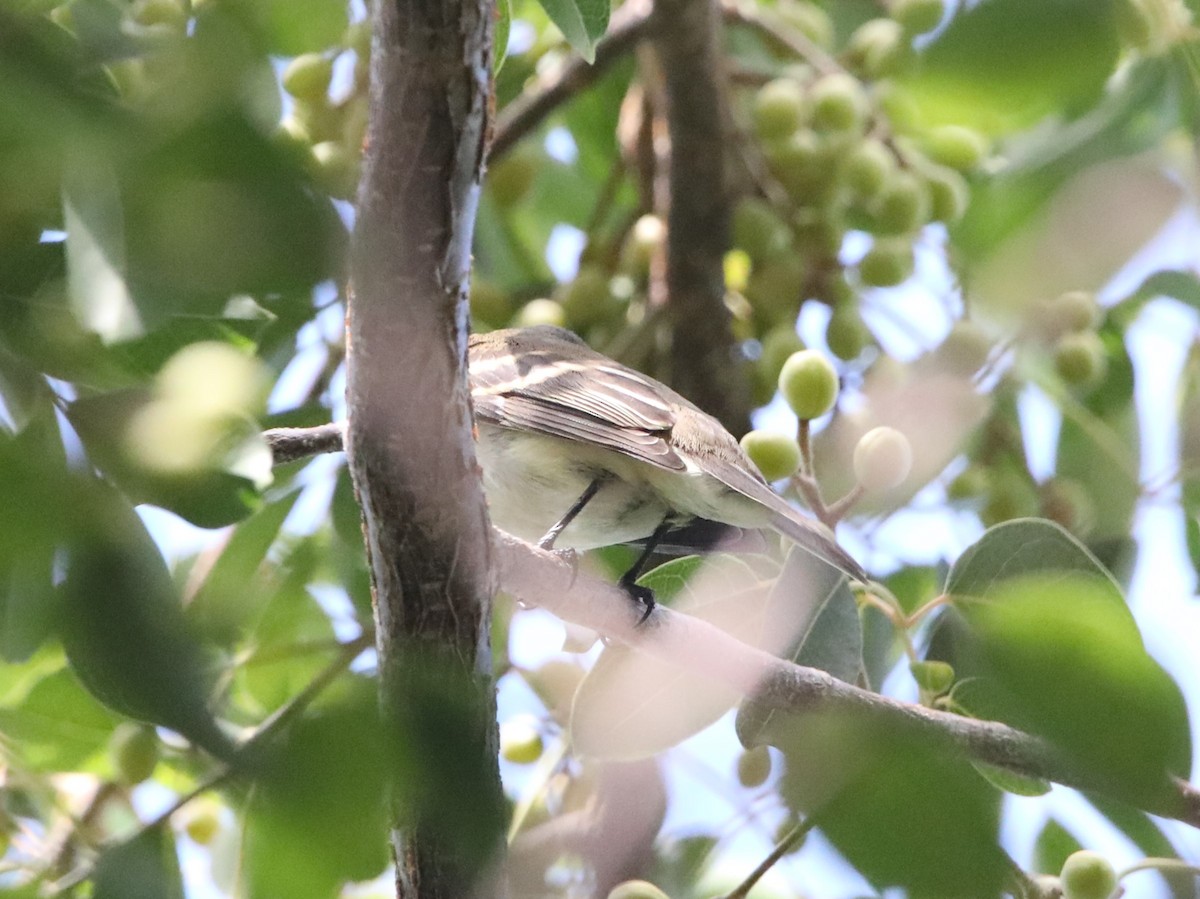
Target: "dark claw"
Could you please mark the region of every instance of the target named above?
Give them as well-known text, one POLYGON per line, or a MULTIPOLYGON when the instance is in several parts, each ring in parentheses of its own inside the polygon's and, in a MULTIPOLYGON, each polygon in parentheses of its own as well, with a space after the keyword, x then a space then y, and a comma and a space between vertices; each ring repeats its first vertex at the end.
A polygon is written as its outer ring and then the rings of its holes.
POLYGON ((634 601, 643 605, 646 609, 638 622, 639 625, 644 624, 657 606, 653 590, 647 587, 639 585, 631 581, 621 580, 620 585, 634 601))

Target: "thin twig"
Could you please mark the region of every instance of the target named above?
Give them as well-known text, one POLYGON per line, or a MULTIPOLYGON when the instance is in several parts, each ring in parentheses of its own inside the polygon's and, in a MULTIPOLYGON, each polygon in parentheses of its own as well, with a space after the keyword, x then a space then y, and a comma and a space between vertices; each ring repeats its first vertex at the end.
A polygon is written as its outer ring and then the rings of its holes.
POLYGON ((744 899, 748 896, 749 892, 766 873, 781 859, 801 842, 814 825, 814 819, 810 818, 795 825, 778 843, 767 857, 736 887, 725 895, 724 899, 744 899))

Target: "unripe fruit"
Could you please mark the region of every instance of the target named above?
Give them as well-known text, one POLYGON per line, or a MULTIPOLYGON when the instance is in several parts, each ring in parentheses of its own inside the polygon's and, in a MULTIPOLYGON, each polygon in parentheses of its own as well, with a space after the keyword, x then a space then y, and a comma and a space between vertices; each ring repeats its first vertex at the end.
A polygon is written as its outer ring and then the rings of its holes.
POLYGON ((738 249, 727 251, 723 259, 723 271, 726 287, 731 291, 742 293, 747 287, 752 268, 752 262, 749 255, 745 251, 738 249))
POLYGON ((790 78, 777 78, 760 88, 755 97, 753 112, 755 133, 763 141, 781 139, 795 132, 804 121, 806 108, 804 92, 799 83, 790 78))
POLYGON ((609 892, 607 899, 671 899, 668 895, 652 883, 641 880, 630 880, 618 885, 609 892))
POLYGON ((838 358, 844 361, 851 361, 858 358, 870 340, 870 334, 854 302, 842 302, 835 307, 827 324, 825 334, 826 342, 831 352, 838 358))
POLYGON ((786 252, 791 242, 790 231, 787 226, 766 201, 756 197, 748 197, 741 200, 734 209, 732 224, 732 237, 734 246, 744 251, 756 262, 765 261, 786 252))
POLYGON ((1035 515, 1038 509, 1037 497, 1027 475, 1015 469, 1003 469, 990 475, 991 482, 990 493, 983 508, 979 513, 981 521, 985 526, 990 527, 1007 520, 1035 515))
POLYGON ((520 327, 527 327, 539 325, 552 325, 560 327, 566 327, 567 317, 562 306, 553 300, 541 298, 529 301, 518 311, 515 324, 520 327))
POLYGON ((495 284, 480 278, 474 278, 471 283, 469 298, 470 311, 473 318, 492 327, 501 327, 509 321, 513 312, 511 298, 505 291, 495 284))
POLYGON ((789 25, 798 30, 819 46, 827 48, 832 46, 834 35, 834 26, 827 12, 816 4, 802 0, 781 0, 776 9, 781 18, 789 25))
POLYGON ((352 50, 361 57, 369 56, 371 38, 370 19, 364 19, 359 21, 349 23, 343 33, 341 40, 341 45, 346 48, 352 50))
POLYGON ((991 351, 991 341, 985 332, 972 321, 962 320, 955 323, 941 345, 936 351, 940 367, 949 373, 963 377, 971 377, 986 363, 991 351))
POLYGON ((910 93, 895 81, 886 80, 872 85, 872 97, 876 105, 886 116, 893 131, 898 134, 910 134, 923 128, 920 108, 910 93))
POLYGON ((1059 339, 1054 350, 1054 365, 1059 374, 1066 383, 1076 386, 1088 386, 1093 385, 1102 379, 1107 369, 1107 354, 1102 340, 1094 331, 1067 334, 1059 339))
POLYGON ((282 75, 282 83, 285 90, 295 98, 309 100, 325 96, 330 85, 333 68, 332 60, 318 53, 305 53, 294 58, 285 68, 282 75))
POLYGON ((770 401, 778 388, 779 376, 784 364, 792 354, 804 350, 805 346, 796 331, 793 323, 779 325, 768 332, 761 340, 762 350, 754 370, 754 398, 756 403, 764 404, 770 401))
POLYGON ((939 25, 944 15, 945 8, 942 0, 894 0, 890 9, 890 14, 903 28, 907 34, 918 35, 930 31, 939 25))
POLYGON ((666 225, 658 215, 648 214, 642 216, 636 221, 627 238, 622 251, 622 268, 635 277, 643 278, 647 276, 653 259, 665 242, 666 238, 666 225))
POLYGON ((341 109, 331 105, 324 93, 314 97, 304 99, 296 98, 293 104, 291 116, 303 132, 308 134, 310 142, 316 143, 341 139, 343 122, 341 109))
POLYGON ((137 0, 132 7, 130 13, 132 20, 140 25, 149 27, 158 26, 166 26, 173 30, 182 30, 188 19, 187 11, 179 0, 137 0))
POLYGON ((913 461, 911 444, 906 436, 896 429, 884 426, 875 428, 862 435, 853 453, 853 468, 860 484, 868 491, 885 491, 900 485, 910 473, 913 461))
POLYGON ((869 113, 869 105, 865 91, 860 81, 847 73, 833 73, 824 76, 814 83, 810 92, 810 101, 812 105, 812 124, 819 131, 860 131, 869 113))
POLYGON ((1089 850, 1080 850, 1071 854, 1064 863, 1059 876, 1064 899, 1108 899, 1116 889, 1117 881, 1116 871, 1109 860, 1097 852, 1089 850))
POLYGON ((184 829, 190 839, 198 845, 207 846, 211 844, 219 831, 221 826, 219 815, 214 803, 204 802, 193 808, 187 808, 184 829))
POLYGON ((944 661, 927 660, 910 663, 910 671, 919 687, 924 691, 937 695, 945 692, 954 683, 955 673, 953 667, 944 661))
POLYGON ((988 153, 988 142, 981 133, 959 125, 948 124, 935 127, 927 133, 923 142, 923 149, 932 161, 960 171, 970 171, 978 167, 988 153))
POLYGON ((822 416, 832 408, 837 398, 839 385, 837 374, 831 362, 822 354, 813 350, 804 350, 791 355, 784 364, 779 375, 779 388, 789 406, 799 418, 809 420, 822 416))
POLYGON ((800 305, 805 281, 805 268, 799 255, 786 255, 754 267, 745 288, 745 294, 752 303, 756 320, 774 324, 786 319, 794 320, 800 305))
POLYGON ((873 206, 874 229, 876 233, 889 235, 910 232, 926 222, 929 216, 930 204, 928 192, 923 182, 911 172, 899 171, 883 186, 873 206))
POLYGON ((516 764, 530 764, 540 758, 544 747, 542 738, 535 721, 529 718, 521 717, 504 722, 500 727, 500 749, 503 759, 516 764))
POLYGON ((1044 335, 1053 339, 1069 333, 1093 330, 1098 325, 1100 317, 1100 309, 1093 294, 1086 291, 1069 291, 1058 296, 1039 311, 1039 325, 1044 335))
POLYGON ((956 223, 966 211, 970 198, 970 188, 963 176, 952 169, 939 166, 925 172, 926 183, 930 202, 930 220, 951 224, 956 223))
POLYGON ((799 469, 801 459, 799 446, 795 438, 788 434, 763 430, 752 430, 743 436, 740 442, 742 448, 757 467, 767 481, 775 481, 789 477, 799 469))
POLYGON ((608 275, 596 265, 583 265, 579 270, 574 280, 563 286, 559 293, 559 300, 571 325, 581 331, 610 318, 621 306, 610 289, 608 275))
POLYGON ((737 773, 738 779, 742 786, 748 788, 754 788, 762 785, 767 779, 771 772, 771 756, 766 746, 757 746, 744 750, 739 756, 737 762, 737 773))
POLYGON ((842 172, 844 183, 860 197, 867 198, 874 196, 884 185, 895 170, 895 159, 891 151, 878 139, 870 138, 861 142, 846 158, 842 172))
POLYGON ((502 208, 512 207, 526 197, 533 185, 536 176, 539 160, 539 155, 535 147, 525 146, 516 149, 489 166, 486 173, 485 182, 495 202, 502 208))
POLYGON ((764 154, 771 171, 785 188, 792 199, 800 203, 808 202, 821 192, 821 186, 832 183, 833 167, 821 140, 813 130, 804 128, 783 139, 765 145, 764 154))
POLYGON ((880 238, 875 240, 871 248, 859 263, 858 268, 860 278, 865 285, 876 287, 887 287, 899 285, 910 277, 914 270, 914 260, 912 242, 906 238, 880 238))
POLYGON ((896 73, 911 58, 911 48, 903 29, 899 23, 889 19, 872 19, 862 24, 849 38, 845 52, 846 64, 858 74, 867 79, 876 80, 896 73))
POLYGON ((312 157, 316 165, 317 182, 332 196, 339 199, 349 199, 353 197, 357 182, 357 159, 338 141, 324 141, 312 147, 312 157))
POLYGON ((947 485, 946 492, 947 498, 952 501, 965 501, 978 499, 988 493, 991 485, 991 478, 988 470, 985 466, 974 464, 966 468, 947 485))
POLYGON ((125 721, 116 728, 110 740, 109 751, 116 773, 117 779, 122 783, 130 786, 143 782, 152 775, 159 761, 160 747, 157 735, 152 727, 125 721))

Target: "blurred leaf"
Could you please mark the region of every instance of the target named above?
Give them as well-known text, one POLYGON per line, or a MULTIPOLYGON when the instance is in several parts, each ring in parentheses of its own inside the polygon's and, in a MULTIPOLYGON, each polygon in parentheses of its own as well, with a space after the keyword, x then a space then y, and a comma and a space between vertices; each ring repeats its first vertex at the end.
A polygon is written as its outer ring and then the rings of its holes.
POLYGON ((124 842, 105 849, 100 856, 92 879, 94 888, 93 899, 184 899, 182 877, 173 835, 167 826, 158 826, 147 830, 124 842))
POLYGON ((785 753, 786 766, 779 790, 790 809, 812 818, 841 854, 877 887, 900 886, 924 897, 995 897, 1008 877, 1007 859, 998 844, 999 808, 995 793, 962 756, 895 728, 843 713, 822 712, 794 717, 792 726, 776 730, 771 741, 785 753))
POLYGON ((337 895, 340 884, 376 878, 388 864, 385 770, 385 747, 378 717, 376 691, 371 680, 347 675, 339 681, 338 691, 296 722, 265 760, 262 769, 268 773, 251 796, 245 812, 244 878, 248 897, 283 897, 323 899, 337 895))
POLYGON ((590 63, 594 60, 595 45, 606 31, 612 4, 610 0, 538 0, 551 19, 563 34, 568 43, 590 63))
POLYGON ((973 766, 978 773, 994 786, 1003 791, 1016 795, 1033 797, 1045 795, 1050 791, 1051 785, 1048 781, 1020 774, 1007 769, 979 762, 972 762, 973 766))
POLYGON ((33 771, 61 771, 80 770, 88 759, 104 749, 119 719, 96 701, 82 686, 70 669, 64 667, 44 677, 14 706, 0 708, 0 727, 23 765, 33 771))
POLYGON ((1146 302, 1162 297, 1172 298, 1194 309, 1200 310, 1200 276, 1195 271, 1183 270, 1160 270, 1147 277, 1142 283, 1130 296, 1114 307, 1111 314, 1118 317, 1123 323, 1131 320, 1146 302))
POLYGON ((648 879, 670 896, 680 896, 691 895, 718 844, 717 838, 709 835, 695 835, 672 839, 655 852, 655 867, 648 879))
MULTIPOLYGON (((1181 854, 1151 816, 1146 813, 1108 798, 1089 794, 1088 801, 1107 818, 1147 857, 1180 858, 1181 854)), ((1195 899, 1195 878, 1189 871, 1160 874, 1175 899, 1195 899)))
MULTIPOLYGON (((855 683, 863 667, 863 634, 856 601, 845 576, 836 569, 797 547, 793 547, 789 553, 782 572, 771 591, 765 616, 765 633, 786 636, 787 643, 782 647, 770 646, 764 647, 800 665, 820 669, 846 682, 855 683)), ((795 718, 763 705, 748 697, 739 708, 736 720, 737 735, 744 746, 751 747, 771 740, 770 731, 777 726, 792 727, 790 722, 780 724, 775 718, 795 718)))
POLYGON ((219 341, 247 351, 254 350, 255 337, 269 324, 260 319, 196 316, 179 316, 171 319, 160 327, 138 339, 122 342, 111 347, 112 355, 132 373, 143 378, 148 378, 156 374, 171 357, 190 344, 205 341, 219 341))
POLYGON ((493 77, 501 70, 506 60, 511 28, 512 16, 511 0, 497 0, 497 18, 495 26, 493 45, 493 77))
POLYGON ((1116 64, 1120 47, 1111 0, 987 0, 962 6, 920 56, 920 64, 906 83, 929 121, 969 125, 994 134, 1023 129, 1045 117, 1093 100, 1100 92, 1116 64))
POLYGON ((1049 818, 1038 835, 1034 848, 1034 870, 1045 874, 1058 875, 1066 858, 1083 847, 1075 837, 1054 818, 1049 818))
POLYGON ((231 0, 230 5, 253 25, 271 53, 286 56, 292 56, 308 52, 320 52, 336 46, 348 22, 347 5, 343 0, 231 0))
POLYGON ((265 580, 257 576, 271 547, 278 538, 283 524, 300 496, 300 490, 293 490, 263 507, 235 528, 198 590, 188 603, 187 616, 192 625, 209 640, 222 645, 228 645, 238 638, 243 630, 252 624, 270 598, 265 580))
POLYGON ((128 431, 133 419, 153 398, 148 390, 131 389, 84 397, 71 403, 66 410, 68 419, 79 435, 92 461, 136 503, 147 502, 170 510, 200 527, 220 527, 245 518, 260 505, 260 491, 254 479, 232 470, 237 457, 222 458, 229 469, 209 467, 194 471, 171 472, 152 470, 129 453, 128 431))
MULTIPOLYGON (((714 722, 737 702, 739 694, 716 678, 709 679, 620 645, 607 646, 578 688, 571 714, 571 741, 576 752, 596 758, 630 760, 650 756, 675 745, 714 722)), ((709 622, 744 641, 757 645, 762 639, 769 589, 747 565, 729 555, 704 558, 692 557, 670 561, 644 576, 638 583, 663 591, 675 608, 709 622)))
POLYGON ((120 197, 115 173, 103 160, 89 159, 86 165, 80 160, 68 168, 63 187, 64 224, 67 235, 66 250, 68 284, 73 310, 81 323, 107 343, 140 336, 144 329, 126 281, 124 235, 120 197))
POLYGON ((1130 801, 1154 802, 1169 794, 1167 773, 1186 776, 1191 762, 1190 734, 1186 707, 1178 687, 1145 650, 1137 627, 1124 604, 1116 601, 1108 578, 1076 574, 1060 568, 1006 577, 968 595, 955 590, 956 606, 969 624, 974 641, 974 669, 960 672, 987 685, 988 708, 982 713, 1051 741, 1084 773, 1130 801))
POLYGON ((162 557, 141 520, 116 492, 97 483, 85 494, 86 506, 79 511, 86 523, 70 548, 63 593, 59 631, 71 665, 87 689, 109 706, 129 716, 173 729, 220 758, 227 758, 233 749, 208 708, 209 683, 201 646, 190 632, 174 585, 162 557))

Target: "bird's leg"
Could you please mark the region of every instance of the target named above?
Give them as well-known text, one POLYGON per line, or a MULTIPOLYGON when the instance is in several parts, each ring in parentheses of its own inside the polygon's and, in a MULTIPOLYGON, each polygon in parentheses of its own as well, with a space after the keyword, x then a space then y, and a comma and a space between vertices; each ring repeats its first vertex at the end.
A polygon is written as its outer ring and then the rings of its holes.
POLYGON ((618 583, 634 600, 644 605, 645 611, 638 623, 642 624, 649 618, 656 605, 653 591, 647 587, 639 585, 636 582, 646 564, 663 538, 675 524, 673 517, 668 515, 647 539, 640 555, 630 568, 620 579, 618 583))
POLYGON ((559 521, 555 523, 537 543, 538 547, 545 550, 552 550, 555 542, 562 532, 583 510, 599 490, 602 482, 600 477, 591 482, 581 495, 567 511, 559 521))

